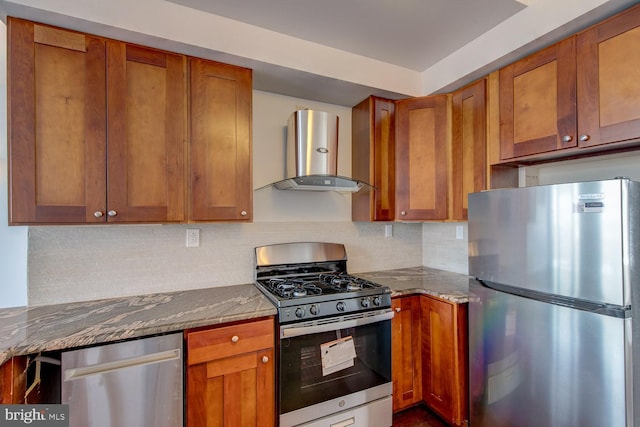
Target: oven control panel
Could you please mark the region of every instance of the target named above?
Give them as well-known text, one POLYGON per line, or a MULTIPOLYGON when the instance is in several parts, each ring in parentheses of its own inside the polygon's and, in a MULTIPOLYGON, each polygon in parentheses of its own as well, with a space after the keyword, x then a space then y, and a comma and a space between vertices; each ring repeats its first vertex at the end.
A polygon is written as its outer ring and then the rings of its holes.
POLYGON ((306 303, 288 307, 281 307, 279 311, 279 319, 280 323, 286 323, 330 316, 341 315, 373 309, 385 308, 391 306, 391 298, 390 294, 383 294, 379 295, 365 296, 352 298, 320 301, 306 303))

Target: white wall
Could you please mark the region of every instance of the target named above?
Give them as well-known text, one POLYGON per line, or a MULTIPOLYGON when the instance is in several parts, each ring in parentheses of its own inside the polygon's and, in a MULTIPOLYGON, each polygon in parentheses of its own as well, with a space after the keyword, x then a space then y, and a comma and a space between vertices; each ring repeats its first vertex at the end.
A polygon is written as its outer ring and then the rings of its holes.
POLYGON ((26 305, 27 298, 27 227, 8 227, 7 162, 6 82, 6 26, 0 22, 0 308, 26 305))

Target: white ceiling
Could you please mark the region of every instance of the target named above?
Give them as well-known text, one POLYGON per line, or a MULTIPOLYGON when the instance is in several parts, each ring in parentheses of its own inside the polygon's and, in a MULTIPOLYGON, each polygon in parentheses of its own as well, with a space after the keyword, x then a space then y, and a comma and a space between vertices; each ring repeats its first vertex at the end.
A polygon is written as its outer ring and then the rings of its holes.
POLYGON ((508 0, 299 0, 168 0, 182 5, 294 37, 389 63, 417 71, 424 70, 523 9, 526 1, 508 0))

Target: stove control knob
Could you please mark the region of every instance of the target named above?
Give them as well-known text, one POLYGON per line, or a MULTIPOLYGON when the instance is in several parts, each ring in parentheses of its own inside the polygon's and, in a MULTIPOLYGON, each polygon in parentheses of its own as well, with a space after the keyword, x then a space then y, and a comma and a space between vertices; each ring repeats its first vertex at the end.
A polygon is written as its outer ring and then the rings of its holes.
POLYGON ((336 305, 336 307, 337 311, 344 312, 346 308, 345 303, 341 301, 339 301, 336 305))
POLYGON ((300 318, 304 317, 304 309, 301 307, 300 307, 296 309, 295 312, 296 317, 300 318))
POLYGON ((376 306, 380 306, 381 304, 381 297, 379 296, 374 296, 373 299, 373 304, 376 306))
POLYGON ((310 308, 309 310, 312 315, 318 315, 319 313, 319 307, 317 305, 313 304, 310 308))
POLYGON ((370 303, 368 298, 363 298, 361 301, 361 305, 363 308, 367 308, 369 307, 370 303))

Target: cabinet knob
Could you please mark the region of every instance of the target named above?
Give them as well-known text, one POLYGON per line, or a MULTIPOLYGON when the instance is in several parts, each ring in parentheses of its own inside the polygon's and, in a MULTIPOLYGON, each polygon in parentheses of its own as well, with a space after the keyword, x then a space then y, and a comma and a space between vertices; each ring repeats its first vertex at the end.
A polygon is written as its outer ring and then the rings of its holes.
POLYGON ((404 215, 402 216, 406 215, 406 211, 401 211, 401 215, 404 215))
POLYGON ((583 141, 588 141, 590 138, 590 136, 585 134, 584 134, 579 137, 579 140, 585 142, 583 141))
POLYGON ((400 312, 401 310, 401 308, 400 307, 396 307, 395 310, 396 312, 400 312))
POLYGON ((239 337, 236 335, 234 335, 231 339, 232 342, 235 343, 239 341, 239 337))
POLYGON ((262 360, 262 363, 267 363, 269 360, 268 356, 263 356, 261 360, 262 360))
POLYGON ((95 216, 93 217, 99 218, 103 216, 103 213, 100 211, 95 211, 93 215, 95 216))
POLYGON ((566 135, 562 137, 562 141, 565 142, 571 142, 573 138, 573 137, 569 135, 566 135))
POLYGON ((247 214, 248 213, 244 210, 240 212, 241 216, 246 216, 247 214))
POLYGON ((115 217, 117 215, 117 211, 113 210, 109 210, 108 212, 108 216, 111 217, 115 217))

